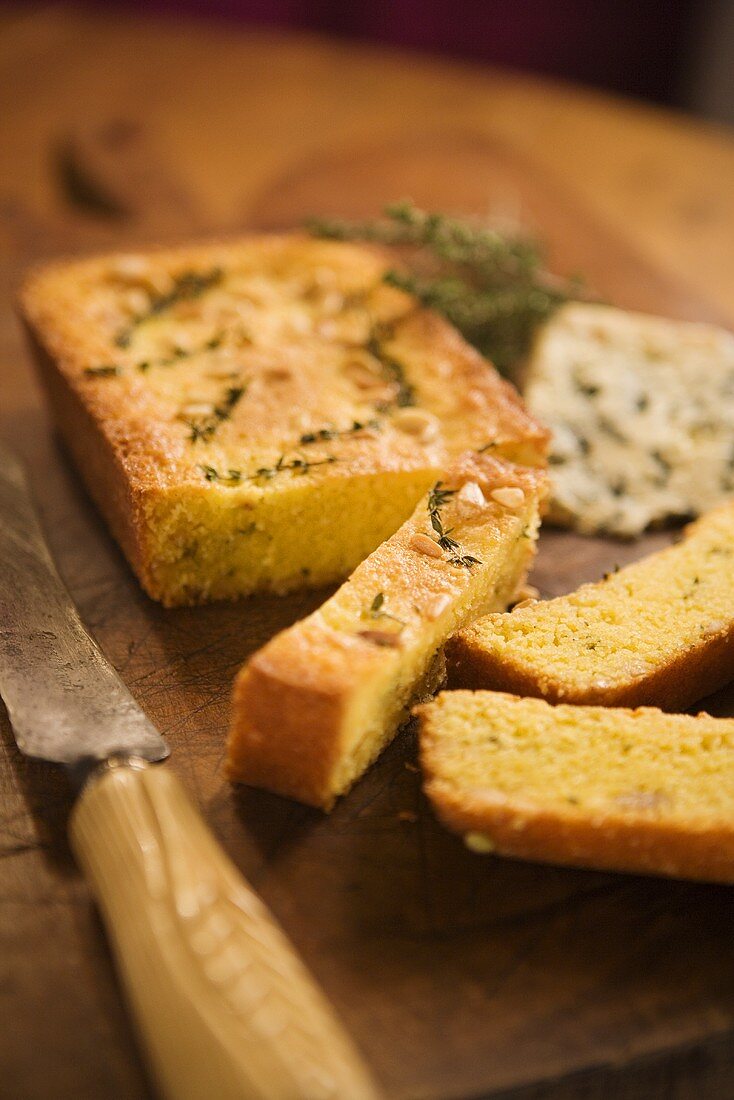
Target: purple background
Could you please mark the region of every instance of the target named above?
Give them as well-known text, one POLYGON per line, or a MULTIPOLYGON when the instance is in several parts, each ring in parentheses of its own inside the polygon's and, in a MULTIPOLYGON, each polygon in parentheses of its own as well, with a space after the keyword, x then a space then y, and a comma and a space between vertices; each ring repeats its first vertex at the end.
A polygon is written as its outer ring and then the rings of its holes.
MULTIPOLYGON (((120 0, 114 5, 138 12, 185 13, 243 24, 314 30, 362 40, 390 43, 567 78, 665 103, 684 104, 688 73, 713 0, 507 0, 324 0, 126 0, 120 0)), ((109 0, 91 0, 93 6, 110 9, 109 0)))

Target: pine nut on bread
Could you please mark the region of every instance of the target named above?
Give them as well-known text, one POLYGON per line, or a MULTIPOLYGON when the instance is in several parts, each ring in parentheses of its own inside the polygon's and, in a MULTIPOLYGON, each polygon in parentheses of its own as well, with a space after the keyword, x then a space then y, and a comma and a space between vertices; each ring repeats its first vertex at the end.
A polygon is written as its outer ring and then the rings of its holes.
POLYGON ((497 454, 534 465, 544 463, 548 434, 526 411, 517 392, 445 320, 382 280, 391 258, 373 248, 294 235, 266 236, 50 264, 29 276, 21 293, 21 311, 59 429, 88 489, 148 593, 168 606, 236 597, 259 591, 282 592, 339 581, 404 521, 447 463, 464 450, 492 446, 497 454))
POLYGON ((434 691, 443 678, 442 648, 448 636, 475 615, 510 604, 532 560, 547 483, 544 471, 483 455, 467 454, 452 465, 418 506, 410 519, 357 568, 348 581, 315 613, 276 636, 245 664, 235 684, 233 721, 229 741, 228 774, 234 780, 262 787, 327 809, 353 784, 395 734, 414 702, 434 691), (495 499, 498 489, 514 490, 510 505, 495 499))

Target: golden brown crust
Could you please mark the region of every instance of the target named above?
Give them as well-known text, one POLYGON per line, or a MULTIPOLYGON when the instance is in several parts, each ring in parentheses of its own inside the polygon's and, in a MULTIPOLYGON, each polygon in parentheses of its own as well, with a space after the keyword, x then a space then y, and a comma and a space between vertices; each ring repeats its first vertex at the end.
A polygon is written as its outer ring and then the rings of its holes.
POLYGON ((426 775, 425 790, 439 817, 449 829, 464 836, 472 833, 491 836, 498 854, 525 860, 641 874, 652 874, 714 882, 734 882, 734 829, 724 826, 697 831, 673 824, 610 818, 591 827, 588 819, 569 814, 564 817, 538 809, 530 815, 526 810, 520 811, 510 803, 477 793, 470 796, 460 796, 454 788, 432 775, 430 749, 421 754, 422 767, 426 775))
POLYGON ((142 519, 141 493, 130 479, 122 451, 116 443, 111 424, 104 425, 109 430, 101 430, 101 422, 95 417, 94 406, 83 399, 78 389, 70 384, 68 377, 60 371, 32 330, 27 327, 27 334, 37 369, 44 385, 55 423, 92 499, 106 520, 115 539, 122 548, 146 591, 154 598, 161 598, 147 567, 148 560, 143 541, 144 526, 142 519))
MULTIPOLYGON (((338 328, 351 313, 321 315, 322 304, 281 295, 273 306, 254 307, 253 324, 274 323, 273 331, 231 350, 230 360, 242 376, 246 393, 212 438, 192 443, 184 411, 195 398, 215 402, 225 383, 210 381, 223 371, 197 373, 187 365, 143 371, 137 368, 147 345, 130 349, 114 345, 126 317, 126 290, 115 272, 142 262, 147 280, 175 278, 185 271, 223 268, 251 281, 244 290, 257 297, 258 264, 263 266, 275 287, 305 286, 327 269, 346 303, 351 293, 369 303, 351 319, 363 328, 367 316, 383 327, 385 354, 407 356, 424 407, 442 430, 423 438, 397 429, 398 417, 387 416, 379 431, 365 431, 310 451, 308 457, 339 459, 307 475, 321 485, 390 472, 427 477, 424 471, 439 470, 461 449, 495 444, 498 452, 528 463, 543 463, 549 434, 527 413, 516 392, 440 317, 419 308, 408 295, 380 283, 388 259, 376 249, 337 242, 316 241, 294 234, 200 244, 130 256, 117 254, 49 265, 29 275, 20 294, 20 310, 31 336, 32 350, 61 431, 90 492, 149 593, 169 604, 206 598, 206 587, 171 590, 155 560, 152 508, 182 487, 209 492, 202 470, 240 468, 241 478, 229 495, 246 509, 256 509, 271 486, 252 477, 252 471, 273 464, 282 452, 294 457, 303 433, 374 417, 382 390, 349 389, 341 376, 354 345, 356 358, 365 356, 362 336, 338 328), (89 373, 108 362, 117 368, 114 377, 89 373), (302 336, 290 325, 312 325, 302 336), (172 393, 173 380, 181 379, 181 394, 172 393)), ((393 383, 382 381, 389 397, 393 383)))
MULTIPOLYGON (((326 809, 376 756, 408 714, 412 700, 437 686, 435 659, 417 664, 416 678, 403 701, 379 730, 368 726, 369 736, 355 737, 354 709, 365 687, 372 700, 390 695, 391 676, 396 682, 403 673, 402 653, 425 645, 424 634, 432 631, 428 656, 434 657, 457 622, 466 621, 466 608, 449 624, 435 621, 464 599, 475 583, 470 570, 453 566, 440 551, 435 558, 414 550, 416 533, 430 543, 428 514, 422 501, 412 518, 360 566, 334 597, 315 613, 276 636, 244 665, 236 680, 227 772, 231 779, 262 787, 326 809), (401 648, 383 648, 364 635, 364 629, 380 632, 384 621, 364 616, 378 591, 385 597, 385 609, 402 625, 401 648), (349 773, 350 760, 356 752, 362 755, 359 767, 349 773)), ((453 534, 468 541, 464 549, 477 550, 469 538, 481 538, 489 550, 497 546, 496 576, 485 599, 495 607, 506 606, 526 574, 534 551, 534 532, 524 532, 525 524, 537 523, 538 511, 546 492, 545 472, 485 456, 464 455, 445 474, 444 486, 458 487, 470 482, 481 487, 490 502, 492 490, 513 487, 521 489, 527 499, 521 516, 491 502, 485 517, 475 520, 477 535, 457 521, 453 534)))
POLYGON ((369 674, 376 657, 374 651, 320 625, 306 623, 281 633, 251 658, 236 677, 233 701, 233 724, 229 739, 227 772, 230 779, 265 789, 329 810, 335 801, 334 774, 341 751, 341 733, 354 680, 369 674))

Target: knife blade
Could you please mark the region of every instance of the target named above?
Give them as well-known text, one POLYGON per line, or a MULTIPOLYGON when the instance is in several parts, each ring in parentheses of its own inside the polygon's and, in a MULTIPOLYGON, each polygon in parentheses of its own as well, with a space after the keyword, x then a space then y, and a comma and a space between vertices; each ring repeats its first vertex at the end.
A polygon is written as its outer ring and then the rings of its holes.
POLYGON ((97 900, 154 1082, 168 1100, 342 1100, 379 1100, 380 1094, 354 1046, 277 923, 217 843, 172 772, 159 762, 168 755, 167 745, 85 629, 48 551, 21 464, 0 444, 0 689, 21 752, 83 774, 86 780, 70 816, 69 842, 97 900))
POLYGON ((169 751, 164 739, 145 715, 85 629, 47 548, 19 461, 0 444, 0 563, 0 688, 19 748, 24 754, 51 762, 73 765, 104 760, 115 753, 134 755, 153 762, 165 758, 169 751))

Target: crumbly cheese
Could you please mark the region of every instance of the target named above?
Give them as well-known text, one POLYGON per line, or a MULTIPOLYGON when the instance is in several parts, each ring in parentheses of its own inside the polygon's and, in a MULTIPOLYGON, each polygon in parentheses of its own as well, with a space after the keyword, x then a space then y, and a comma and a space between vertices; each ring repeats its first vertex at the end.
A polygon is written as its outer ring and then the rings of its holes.
POLYGON ((553 488, 552 519, 586 533, 604 533, 627 537, 637 536, 650 526, 700 514, 734 493, 734 335, 714 326, 672 321, 598 305, 575 304, 564 307, 543 329, 529 361, 524 394, 531 410, 552 429, 551 471, 553 488))

